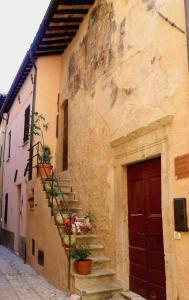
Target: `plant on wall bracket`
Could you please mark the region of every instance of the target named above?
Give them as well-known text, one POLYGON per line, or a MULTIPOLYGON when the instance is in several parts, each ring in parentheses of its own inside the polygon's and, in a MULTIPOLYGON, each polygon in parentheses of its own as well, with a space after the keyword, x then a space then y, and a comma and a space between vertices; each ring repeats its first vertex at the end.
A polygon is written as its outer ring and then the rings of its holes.
POLYGON ((51 161, 52 156, 51 154, 51 150, 49 146, 45 145, 44 133, 48 131, 49 127, 49 123, 47 121, 46 123, 45 117, 41 114, 37 112, 34 112, 33 114, 34 120, 31 126, 31 134, 35 136, 39 136, 40 137, 40 141, 42 148, 42 149, 41 153, 38 153, 38 157, 39 161, 37 165, 37 174, 43 178, 48 177, 51 175, 52 168, 51 161))

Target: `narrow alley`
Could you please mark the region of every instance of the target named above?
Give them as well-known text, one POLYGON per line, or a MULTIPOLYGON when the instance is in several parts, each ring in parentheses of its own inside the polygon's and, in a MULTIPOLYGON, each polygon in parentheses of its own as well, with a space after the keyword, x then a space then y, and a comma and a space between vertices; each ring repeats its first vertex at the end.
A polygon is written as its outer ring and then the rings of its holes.
POLYGON ((24 264, 22 260, 18 257, 5 248, 0 245, 0 300, 46 300, 50 299, 55 300, 69 300, 70 298, 60 291, 55 288, 50 284, 43 278, 36 273, 29 265, 24 264))

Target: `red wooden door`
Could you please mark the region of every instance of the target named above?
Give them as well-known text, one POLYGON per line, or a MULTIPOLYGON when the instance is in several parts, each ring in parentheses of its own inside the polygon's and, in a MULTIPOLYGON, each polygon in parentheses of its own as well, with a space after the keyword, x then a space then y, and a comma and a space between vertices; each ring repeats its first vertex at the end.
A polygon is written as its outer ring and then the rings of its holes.
POLYGON ((163 238, 162 223, 161 200, 161 158, 156 158, 146 161, 128 166, 128 210, 129 232, 129 245, 130 267, 130 290, 142 296, 148 300, 166 300, 166 285, 165 272, 164 255, 163 238))

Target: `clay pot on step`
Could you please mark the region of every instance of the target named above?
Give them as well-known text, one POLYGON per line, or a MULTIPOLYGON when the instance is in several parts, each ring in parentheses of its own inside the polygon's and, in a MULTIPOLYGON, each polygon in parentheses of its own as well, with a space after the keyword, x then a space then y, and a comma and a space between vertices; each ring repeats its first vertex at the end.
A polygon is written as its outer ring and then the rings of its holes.
POLYGON ((75 261, 75 268, 77 273, 81 275, 87 275, 91 273, 92 265, 92 261, 91 259, 87 259, 82 261, 81 260, 75 261))

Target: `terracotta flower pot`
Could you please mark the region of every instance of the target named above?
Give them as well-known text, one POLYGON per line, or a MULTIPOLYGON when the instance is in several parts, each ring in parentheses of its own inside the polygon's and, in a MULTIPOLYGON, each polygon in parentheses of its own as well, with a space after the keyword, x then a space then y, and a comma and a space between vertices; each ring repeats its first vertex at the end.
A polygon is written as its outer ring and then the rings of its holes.
POLYGON ((87 275, 91 273, 92 265, 92 260, 88 259, 81 261, 75 261, 75 268, 77 273, 81 275, 87 275))
POLYGON ((46 178, 51 176, 51 174, 53 166, 49 164, 42 164, 38 163, 37 166, 37 176, 39 177, 46 178))

